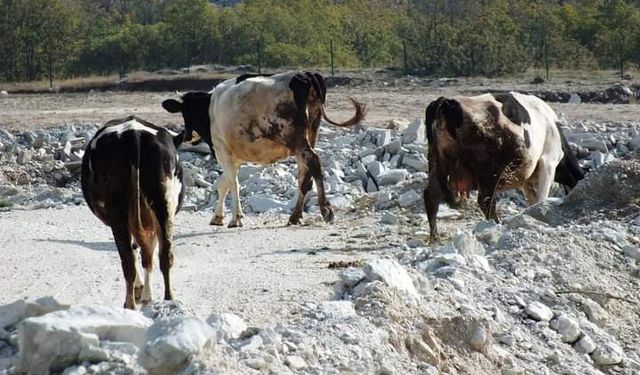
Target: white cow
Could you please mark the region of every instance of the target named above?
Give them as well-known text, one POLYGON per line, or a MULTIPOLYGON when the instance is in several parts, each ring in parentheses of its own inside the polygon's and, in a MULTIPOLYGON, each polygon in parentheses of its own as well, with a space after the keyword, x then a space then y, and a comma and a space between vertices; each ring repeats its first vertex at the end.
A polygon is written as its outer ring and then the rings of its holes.
POLYGON ((231 190, 233 205, 233 217, 228 227, 242 226, 242 211, 240 206, 237 173, 239 166, 244 162, 270 164, 292 155, 297 156, 299 192, 296 204, 288 224, 298 224, 302 216, 304 197, 312 186, 312 177, 316 184, 321 214, 326 222, 333 220, 333 211, 325 195, 322 172, 319 158, 314 149, 321 118, 336 126, 350 126, 358 123, 364 118, 364 106, 352 99, 356 112, 352 118, 342 123, 337 123, 327 118, 324 108, 326 97, 326 87, 322 75, 305 72, 270 75, 245 75, 222 82, 210 92, 190 92, 183 95, 178 100, 172 99, 165 100, 162 104, 167 111, 173 113, 182 113, 184 119, 187 143, 202 139, 213 148, 224 173, 218 183, 218 199, 211 225, 223 225, 224 197, 231 190))

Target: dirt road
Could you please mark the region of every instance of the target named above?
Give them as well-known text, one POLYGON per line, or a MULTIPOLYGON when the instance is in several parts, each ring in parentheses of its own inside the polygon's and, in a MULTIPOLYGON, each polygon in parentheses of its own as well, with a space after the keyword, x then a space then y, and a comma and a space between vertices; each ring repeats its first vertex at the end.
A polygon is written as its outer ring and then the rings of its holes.
MULTIPOLYGON (((210 213, 179 212, 174 240, 176 261, 172 273, 175 296, 202 316, 223 311, 236 313, 252 324, 261 324, 280 320, 295 310, 296 303, 332 300, 333 292, 332 284, 338 279, 336 270, 328 269, 329 262, 365 259, 373 253, 359 253, 345 249, 347 242, 354 248, 364 241, 357 231, 345 232, 345 218, 332 225, 324 225, 313 215, 309 215, 310 225, 302 227, 285 227, 286 216, 252 215, 246 218, 245 228, 233 229, 210 227, 208 223, 210 213)), ((54 296, 63 303, 78 304, 95 303, 120 307, 124 301, 124 283, 119 259, 110 230, 95 218, 85 205, 58 210, 14 211, 0 213, 0 252, 2 256, 2 271, 0 275, 0 305, 25 297, 54 296)), ((162 298, 162 279, 156 257, 154 277, 154 299, 162 298)))

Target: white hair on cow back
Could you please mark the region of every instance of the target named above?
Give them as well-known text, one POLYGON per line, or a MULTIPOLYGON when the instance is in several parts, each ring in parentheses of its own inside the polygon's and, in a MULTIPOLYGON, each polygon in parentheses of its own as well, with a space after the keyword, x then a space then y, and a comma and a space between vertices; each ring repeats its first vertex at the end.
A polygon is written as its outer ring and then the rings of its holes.
POLYGON ((98 141, 103 137, 107 135, 115 133, 118 138, 126 131, 144 131, 156 136, 158 132, 158 130, 143 124, 134 119, 122 123, 121 124, 108 126, 101 131, 100 134, 91 141, 91 149, 95 149, 98 141))

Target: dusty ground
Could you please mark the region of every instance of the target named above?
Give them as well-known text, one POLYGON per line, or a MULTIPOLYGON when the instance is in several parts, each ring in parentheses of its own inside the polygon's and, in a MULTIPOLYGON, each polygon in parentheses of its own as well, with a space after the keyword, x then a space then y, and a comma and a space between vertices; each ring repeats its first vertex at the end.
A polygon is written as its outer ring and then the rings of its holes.
MULTIPOLYGON (((296 305, 305 302, 318 302, 332 299, 334 283, 340 270, 327 268, 331 262, 367 259, 375 248, 367 235, 362 235, 362 230, 349 230, 349 220, 342 214, 334 225, 324 225, 314 214, 309 217, 310 225, 302 227, 285 227, 287 216, 249 216, 242 229, 231 229, 208 226, 209 213, 180 212, 177 218, 174 243, 176 259, 172 274, 175 296, 203 316, 216 312, 232 311, 253 324, 278 321, 294 311, 296 305)), ((85 206, 59 210, 16 211, 0 213, 0 246, 2 250, 4 269, 0 276, 0 306, 19 298, 51 295, 65 303, 76 304, 94 303, 118 306, 124 302, 124 284, 118 255, 109 229, 97 220, 85 206)), ((161 299, 163 288, 156 257, 154 280, 154 296, 161 299)))
MULTIPOLYGON (((159 104, 165 99, 176 95, 170 92, 151 93, 147 92, 107 92, 102 93, 14 95, 0 98, 0 127, 12 130, 24 130, 73 123, 103 123, 109 120, 135 114, 150 121, 160 124, 172 123, 179 124, 183 122, 179 116, 166 113, 159 104)), ((330 89, 328 93, 327 108, 330 116, 340 119, 346 118, 352 115, 352 109, 345 97, 352 96, 366 104, 368 111, 365 124, 371 126, 384 126, 392 120, 404 119, 409 120, 424 116, 424 110, 429 102, 442 95, 456 95, 470 90, 476 93, 484 89, 482 82, 461 82, 448 87, 435 88, 424 85, 408 84, 403 81, 385 85, 368 85, 352 87, 341 87, 330 89)), ((625 105, 605 104, 571 104, 551 103, 552 107, 560 113, 564 113, 567 119, 571 122, 589 119, 596 122, 614 122, 637 121, 640 110, 640 104, 625 105)), ((531 85, 507 85, 503 82, 494 82, 491 88, 508 90, 513 89, 534 90, 542 87, 531 85)), ((556 86, 545 86, 542 88, 551 88, 556 86)), ((563 85, 564 91, 569 89, 563 85)))

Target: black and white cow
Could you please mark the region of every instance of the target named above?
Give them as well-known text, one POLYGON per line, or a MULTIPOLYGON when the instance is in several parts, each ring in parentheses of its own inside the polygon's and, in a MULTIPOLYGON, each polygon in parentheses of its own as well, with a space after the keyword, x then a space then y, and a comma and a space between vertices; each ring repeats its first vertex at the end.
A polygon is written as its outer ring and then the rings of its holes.
POLYGON ((270 164, 294 154, 297 158, 299 191, 296 205, 289 219, 289 224, 298 224, 301 219, 305 195, 312 188, 312 177, 316 184, 321 213, 325 221, 332 221, 334 213, 325 195, 320 159, 314 150, 321 118, 336 126, 350 126, 358 123, 364 118, 364 106, 351 98, 355 111, 354 116, 341 124, 328 119, 325 113, 326 87, 322 75, 308 73, 288 73, 273 75, 245 75, 222 82, 210 92, 190 92, 183 95, 177 100, 169 99, 161 104, 169 113, 182 113, 185 125, 185 141, 190 142, 202 139, 215 150, 215 154, 224 172, 218 183, 218 199, 211 225, 223 225, 224 202, 227 192, 232 191, 233 217, 228 227, 242 226, 237 171, 242 162, 270 164))
POLYGON ((441 97, 427 106, 425 123, 428 141, 429 177, 428 185, 424 192, 424 199, 430 227, 431 239, 435 240, 438 235, 436 221, 438 207, 442 198, 451 205, 455 205, 461 196, 468 196, 471 190, 478 190, 478 203, 487 219, 499 220, 495 205, 495 193, 516 188, 522 189, 529 204, 535 204, 547 198, 554 179, 565 186, 566 190, 573 188, 584 175, 558 124, 558 117, 550 106, 535 96, 510 92, 506 93, 474 96, 441 97))
POLYGON ((136 302, 148 303, 152 298, 151 277, 155 248, 159 248, 160 268, 163 274, 166 301, 172 299, 170 272, 173 263, 172 242, 175 214, 179 211, 183 197, 182 169, 179 162, 176 149, 183 139, 184 132, 177 134, 130 115, 125 119, 112 120, 99 129, 87 146, 82 161, 81 185, 85 199, 92 212, 105 224, 111 228, 120 257, 126 283, 125 308, 136 309, 136 302), (144 285, 139 279, 133 241, 139 245, 145 276, 144 285))

